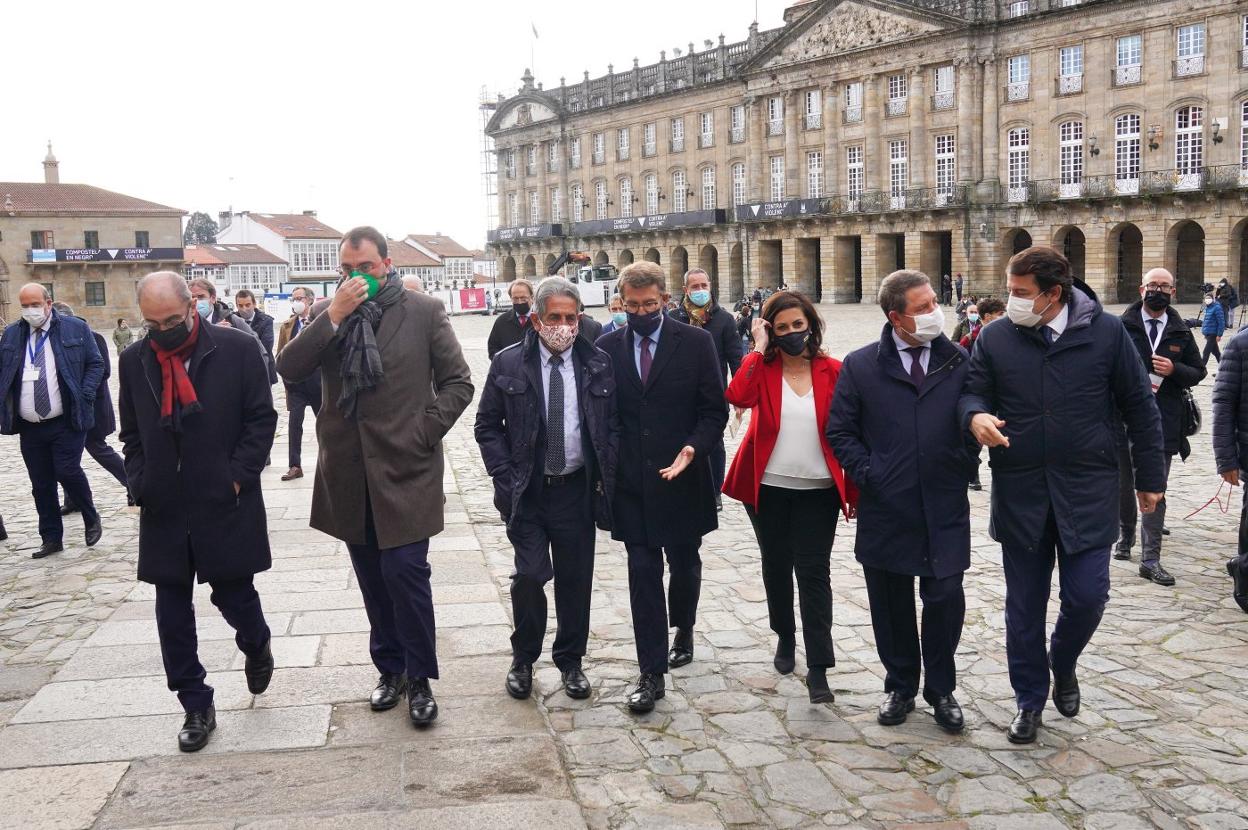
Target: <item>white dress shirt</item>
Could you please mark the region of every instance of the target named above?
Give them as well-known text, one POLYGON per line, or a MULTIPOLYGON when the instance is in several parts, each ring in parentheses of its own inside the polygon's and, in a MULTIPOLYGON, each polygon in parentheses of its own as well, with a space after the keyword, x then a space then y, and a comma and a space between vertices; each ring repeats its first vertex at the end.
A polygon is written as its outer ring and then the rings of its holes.
POLYGON ((24 347, 24 354, 22 384, 19 403, 19 416, 26 421, 36 423, 61 416, 64 412, 54 353, 49 338, 53 316, 51 312, 39 329, 31 329, 29 338, 24 347), (35 385, 38 373, 32 359, 40 334, 43 338, 42 352, 46 371, 50 405, 50 410, 47 416, 40 416, 35 409, 35 385))
POLYGON ((1144 322, 1144 329, 1153 353, 1156 354, 1157 346, 1160 345, 1167 321, 1167 316, 1163 311, 1159 317, 1152 317, 1142 305, 1141 310, 1141 316, 1144 322), (1151 324, 1152 320, 1157 322, 1157 338, 1155 344, 1152 340, 1153 327, 1151 324))
POLYGON ((833 484, 823 451, 818 425, 813 386, 805 395, 799 396, 786 381, 782 379, 782 403, 780 423, 776 442, 761 480, 762 484, 796 490, 829 489, 833 484))
POLYGON ((1069 304, 1064 304, 1056 317, 1045 326, 1053 331, 1052 339, 1055 343, 1064 332, 1069 323, 1069 304))
MULTIPOLYGON (((578 403, 578 392, 573 363, 573 350, 570 348, 559 356, 564 360, 558 369, 563 381, 563 409, 565 461, 566 466, 563 471, 545 471, 549 474, 569 474, 582 468, 584 464, 581 433, 581 421, 578 403)), ((543 389, 543 416, 549 412, 550 378, 552 353, 539 338, 539 353, 541 357, 541 373, 543 389)))
MULTIPOLYGON (((900 337, 895 329, 892 329, 892 335, 900 357, 903 369, 907 374, 911 373, 913 358, 912 353, 905 351, 906 349, 915 348, 900 337)), ((931 346, 930 342, 922 344, 918 348, 923 349, 920 353, 920 364, 926 376, 930 364, 931 346)))
POLYGON ((635 331, 633 333, 635 365, 640 378, 641 374, 641 344, 643 339, 647 339, 651 340, 650 355, 653 367, 653 360, 657 353, 657 348, 663 324, 667 316, 665 314, 660 317, 659 325, 648 335, 644 337, 635 331))

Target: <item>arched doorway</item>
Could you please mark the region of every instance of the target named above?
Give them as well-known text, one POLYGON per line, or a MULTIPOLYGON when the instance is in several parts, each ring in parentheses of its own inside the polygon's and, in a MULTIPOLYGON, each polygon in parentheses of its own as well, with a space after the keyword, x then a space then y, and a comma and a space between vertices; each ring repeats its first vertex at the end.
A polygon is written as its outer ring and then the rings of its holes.
POLYGON ((1206 281, 1205 269, 1205 234, 1203 228, 1196 221, 1184 220, 1172 226, 1166 235, 1166 265, 1176 279, 1176 302, 1198 302, 1202 296, 1201 287, 1206 281))
POLYGON ((1123 303, 1133 302, 1139 297, 1138 288, 1142 279, 1143 242, 1142 233, 1135 224, 1125 223, 1113 229, 1108 236, 1107 260, 1113 269, 1111 284, 1115 289, 1116 302, 1123 303))
POLYGON ((510 282, 516 280, 516 262, 514 256, 507 256, 501 259, 500 278, 505 282, 510 282))
POLYGON ((526 278, 531 279, 536 277, 536 261, 535 256, 530 254, 524 258, 522 268, 522 276, 526 278))
POLYGON ((720 298, 720 287, 718 269, 718 251, 715 245, 703 245, 699 252, 698 266, 708 274, 711 284, 712 293, 716 298, 720 298))
POLYGON ((683 290, 684 276, 689 267, 687 250, 682 246, 676 246, 672 251, 669 267, 669 273, 668 290, 675 295, 679 290, 683 290))
POLYGON ((1014 228, 1006 231, 1003 238, 1001 264, 998 272, 1004 276, 1010 257, 1032 246, 1033 244, 1031 235, 1027 230, 1020 228, 1014 228))
POLYGON ((604 251, 600 250, 595 254, 593 262, 594 266, 604 266, 609 264, 609 255, 604 251))
POLYGON ((634 256, 632 251, 628 249, 623 249, 619 254, 617 260, 617 264, 619 268, 623 268, 634 263, 634 256))
POLYGON ((1055 247, 1063 254, 1070 263, 1073 276, 1081 280, 1085 280, 1086 252, 1086 238, 1081 229, 1073 226, 1066 226, 1058 231, 1054 238, 1055 247))
POLYGON ((660 254, 658 250, 652 247, 646 250, 644 256, 644 260, 657 264, 661 264, 660 254))
POLYGON ((743 297, 745 292, 744 281, 743 245, 739 242, 731 245, 729 251, 729 300, 734 303, 738 301, 743 297))
POLYGON ((543 275, 549 275, 552 267, 558 258, 554 253, 546 255, 544 260, 543 275))

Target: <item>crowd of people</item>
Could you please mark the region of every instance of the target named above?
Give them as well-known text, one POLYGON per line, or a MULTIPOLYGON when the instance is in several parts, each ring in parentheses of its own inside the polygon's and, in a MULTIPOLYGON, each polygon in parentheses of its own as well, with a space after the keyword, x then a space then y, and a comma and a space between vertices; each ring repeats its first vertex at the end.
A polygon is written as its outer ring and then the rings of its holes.
MULTIPOLYGON (((1129 559, 1139 529, 1141 577, 1166 587, 1176 582, 1161 564, 1167 481, 1174 455, 1187 458, 1199 413, 1189 392, 1207 373, 1189 324, 1172 306, 1176 279, 1162 268, 1144 274, 1139 300, 1115 318, 1055 249, 1033 246, 1009 260, 1005 300, 959 296, 961 319, 953 337, 946 335, 947 290, 919 271, 899 270, 883 280, 876 298, 884 318, 878 340, 838 360, 823 347, 824 324, 810 298, 786 288, 758 289, 733 312, 718 305, 708 273, 693 268, 674 297, 658 264, 637 261, 621 271, 605 328, 587 316, 577 286, 561 277, 509 285, 511 308, 493 322, 474 433, 514 555, 512 660, 503 685, 512 698, 529 698, 547 630, 546 584, 553 581, 556 630, 551 654, 569 698, 586 699, 594 687, 585 673, 597 527, 625 548, 638 675, 625 700, 630 712, 646 714, 665 696, 665 675, 696 660, 703 538, 718 526, 723 494, 742 504, 756 536, 777 673, 796 672, 798 609, 810 702, 833 701, 827 670, 835 666, 830 558, 839 520, 856 520, 855 556, 863 566, 877 651, 885 672, 878 723, 900 725, 921 697, 946 732, 963 731, 956 653, 967 609, 963 581, 971 550, 969 490, 979 489, 982 448, 993 471, 992 536, 1003 548, 1007 658, 1018 711, 1006 733, 1014 744, 1035 742, 1050 695, 1059 714, 1074 718, 1082 705, 1076 668, 1108 603, 1110 558, 1129 559), (732 463, 723 444, 731 407, 752 413, 732 463), (1045 618, 1054 566, 1059 572, 1060 613, 1050 632, 1045 618)), ((428 540, 443 529, 443 438, 471 403, 475 386, 442 302, 402 284, 379 231, 360 226, 340 243, 342 279, 331 299, 296 288, 289 318, 277 325, 244 290, 226 307, 210 281, 155 271, 137 284, 143 338, 118 321, 119 422, 124 461, 103 440, 113 430, 106 343, 37 283, 20 289, 21 318, 0 337, 0 432, 18 434, 39 516, 39 559, 63 549, 62 514, 81 512, 87 546, 99 541, 103 530, 80 460, 84 449, 118 479, 140 511, 138 577, 156 587, 156 621, 167 681, 186 713, 177 741, 185 752, 203 748, 216 726, 213 692, 198 656, 193 591, 201 583, 236 634, 249 691, 264 693, 276 666, 254 576, 272 565, 261 477, 278 425, 271 387, 281 377, 291 424, 287 481, 302 477, 302 422, 309 407, 317 417, 318 451, 310 526, 346 543, 370 624, 369 654, 379 674, 369 705, 380 712, 406 702, 411 724, 425 728, 439 716, 432 682, 439 677, 428 540)), ((1214 392, 1213 441, 1218 473, 1234 486, 1248 462, 1248 334, 1230 341, 1214 392)), ((1248 612, 1248 503, 1245 499, 1239 554, 1227 563, 1236 603, 1248 612)))

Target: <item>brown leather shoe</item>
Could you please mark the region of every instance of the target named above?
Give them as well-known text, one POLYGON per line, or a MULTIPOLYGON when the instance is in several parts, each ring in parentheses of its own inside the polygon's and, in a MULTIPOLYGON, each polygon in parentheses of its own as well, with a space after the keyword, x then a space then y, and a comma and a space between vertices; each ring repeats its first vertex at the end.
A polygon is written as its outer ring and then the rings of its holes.
POLYGON ((281 476, 281 481, 289 481, 303 477, 303 472, 301 466, 292 466, 286 473, 281 476))

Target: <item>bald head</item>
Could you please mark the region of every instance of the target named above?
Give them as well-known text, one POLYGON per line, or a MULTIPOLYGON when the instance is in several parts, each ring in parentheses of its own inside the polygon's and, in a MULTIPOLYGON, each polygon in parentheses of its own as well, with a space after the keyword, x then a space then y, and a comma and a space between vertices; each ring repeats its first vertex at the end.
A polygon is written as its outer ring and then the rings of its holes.
POLYGON ((50 307, 52 302, 52 298, 51 294, 46 287, 38 283, 27 283, 20 288, 19 293, 19 302, 22 307, 32 307, 39 306, 50 307))
POLYGON ((1141 285, 1145 286, 1155 282, 1159 284, 1167 284, 1173 288, 1175 285, 1175 278, 1166 268, 1153 268, 1144 274, 1141 285))
POLYGON ((136 289, 140 311, 145 324, 150 328, 170 328, 187 319, 193 307, 192 297, 185 278, 176 272, 168 271, 158 271, 147 275, 140 280, 136 289))

